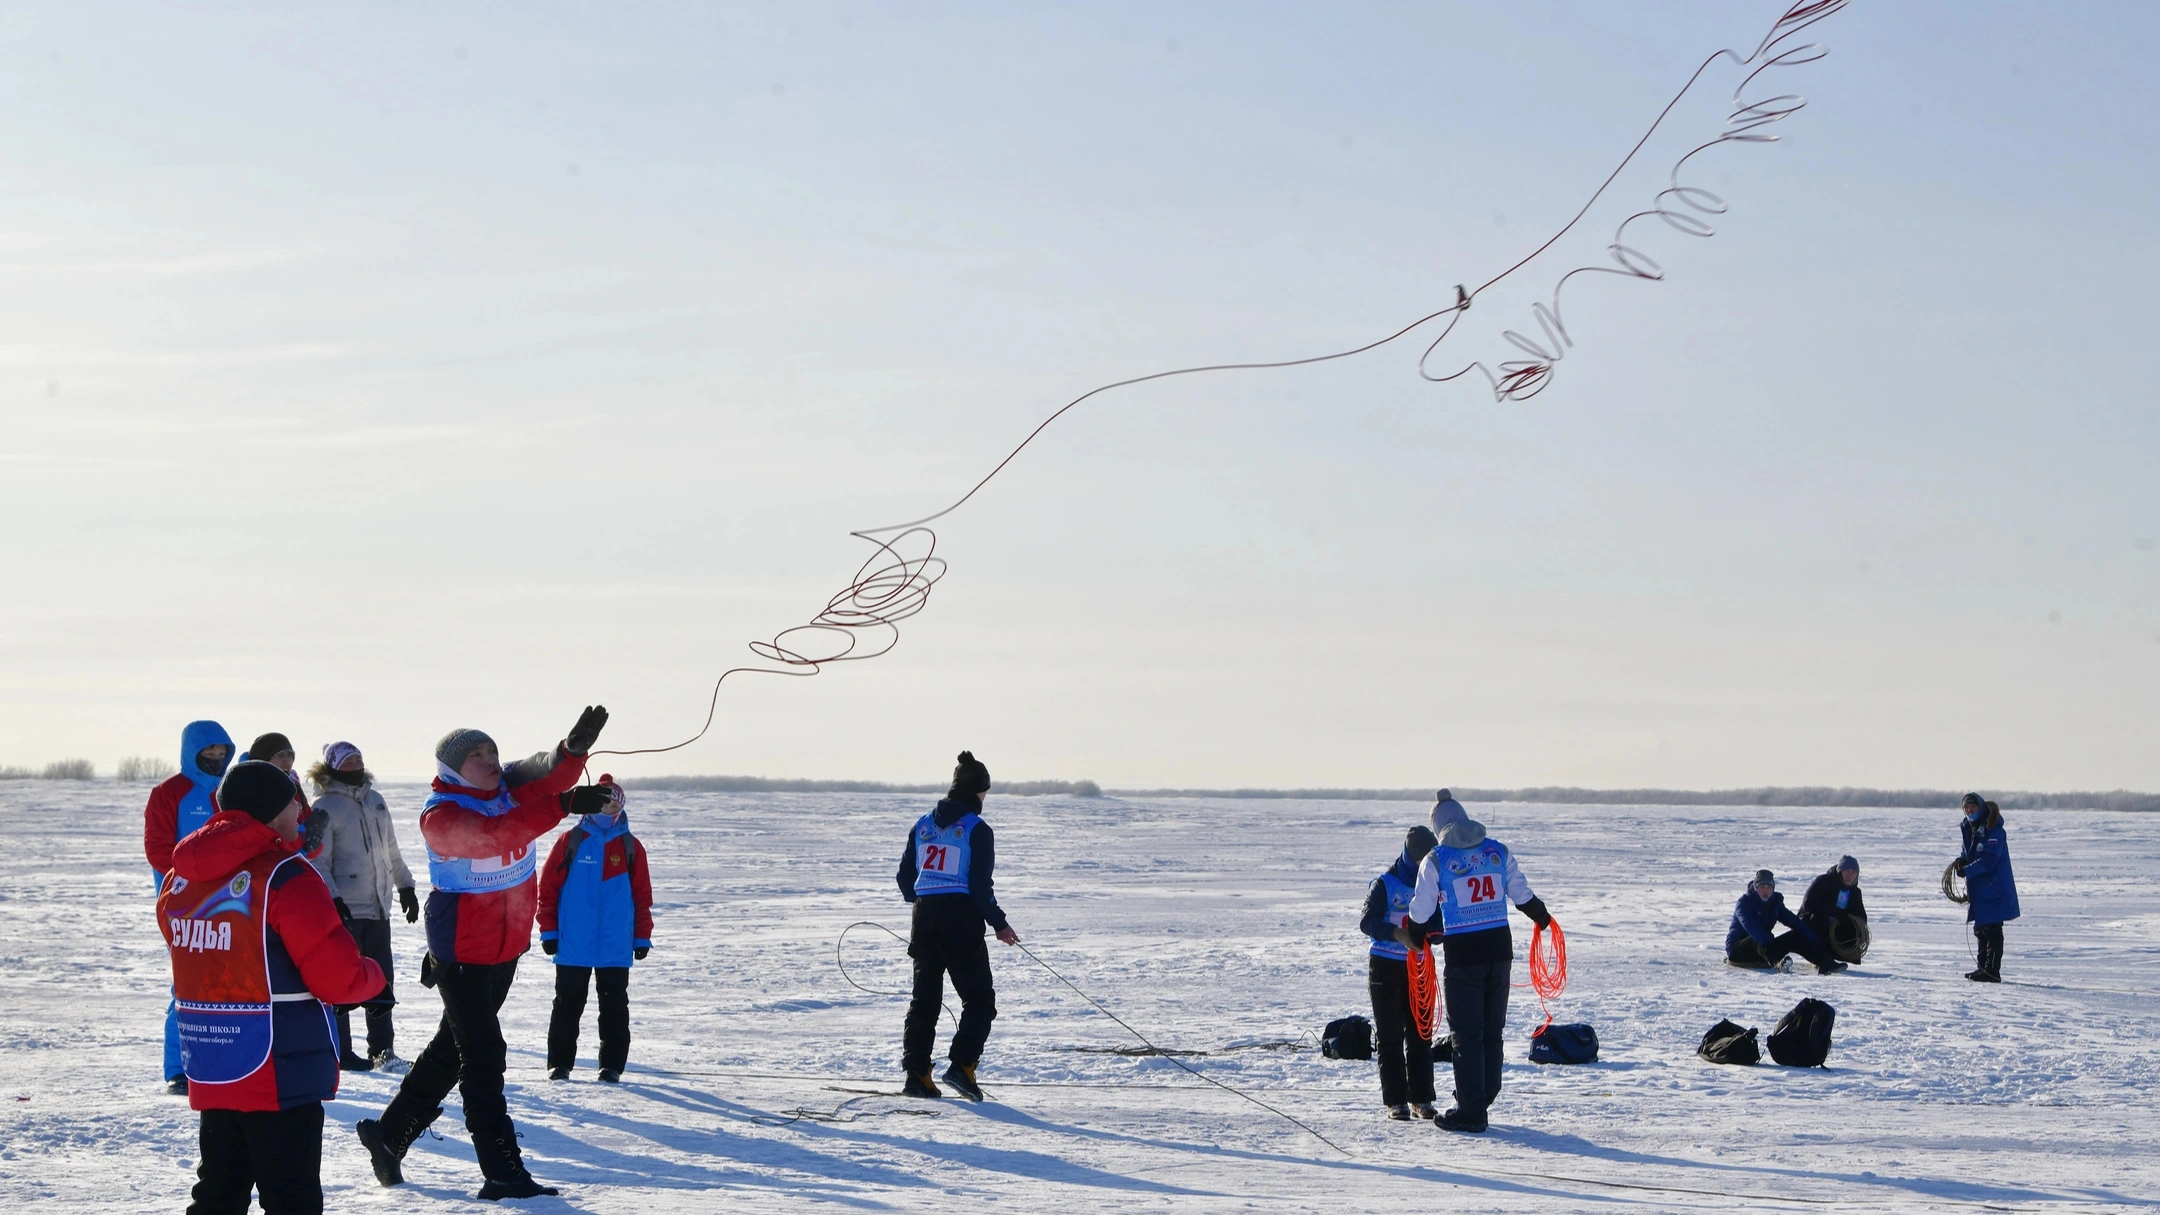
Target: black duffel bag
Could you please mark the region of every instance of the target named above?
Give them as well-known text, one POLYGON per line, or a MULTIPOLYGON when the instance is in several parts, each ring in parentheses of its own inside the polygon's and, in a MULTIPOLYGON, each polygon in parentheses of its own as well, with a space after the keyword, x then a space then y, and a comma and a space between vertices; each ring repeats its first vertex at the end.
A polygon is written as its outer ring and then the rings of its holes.
POLYGON ((1369 1060, 1373 1058, 1372 1026, 1366 1018, 1358 1014, 1328 1022, 1322 1033, 1321 1048, 1323 1056, 1330 1059, 1369 1060))
POLYGON ((1701 1057, 1712 1063, 1750 1065, 1759 1063, 1761 1054, 1757 1039, 1758 1031, 1754 1028, 1744 1028, 1729 1020, 1722 1020, 1703 1035, 1698 1051, 1701 1057))
POLYGON ((1532 1035, 1528 1057, 1532 1063, 1573 1065, 1597 1062, 1599 1046, 1597 1035, 1592 1025, 1578 1023, 1547 1025, 1532 1035))

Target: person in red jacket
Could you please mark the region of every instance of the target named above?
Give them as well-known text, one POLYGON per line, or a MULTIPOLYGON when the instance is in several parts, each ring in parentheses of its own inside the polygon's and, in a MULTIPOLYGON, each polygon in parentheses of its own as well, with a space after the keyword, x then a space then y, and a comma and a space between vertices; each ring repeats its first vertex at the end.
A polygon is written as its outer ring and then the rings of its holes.
POLYGON ((285 775, 266 762, 236 764, 219 788, 219 813, 176 845, 158 904, 159 922, 170 952, 191 1107, 200 1112, 198 1176, 189 1215, 245 1215, 253 1190, 271 1215, 323 1211, 320 1178, 322 1103, 338 1091, 337 1042, 330 1006, 366 1000, 382 988, 385 975, 374 961, 364 958, 341 923, 319 874, 300 856, 299 804, 285 775))
POLYGON ((485 1200, 553 1195, 559 1191, 538 1184, 526 1169, 503 1095, 507 1051, 498 1018, 521 956, 530 946, 536 902, 534 842, 571 813, 597 813, 610 800, 596 785, 572 789, 608 716, 604 707, 590 706, 558 747, 503 768, 494 741, 479 730, 461 729, 447 734, 437 745, 438 774, 420 819, 432 886, 424 911, 429 950, 420 981, 439 990, 446 1011, 435 1036, 413 1063, 397 1094, 379 1119, 363 1119, 355 1126, 381 1185, 402 1184, 402 1158, 414 1139, 441 1113, 440 1101, 457 1086, 484 1180, 478 1196, 485 1200))
POLYGON ((629 829, 623 790, 605 773, 597 784, 610 795, 608 809, 582 818, 578 825, 557 838, 541 871, 538 917, 543 951, 556 962, 556 991, 548 1035, 547 1061, 550 1080, 567 1080, 574 1066, 578 1036, 589 987, 597 986, 599 997, 599 1080, 619 1083, 631 1044, 627 989, 631 965, 646 958, 652 946, 652 894, 645 850, 629 829))
MULTIPOLYGON (((233 743, 226 729, 213 720, 197 720, 184 727, 179 771, 156 786, 146 802, 144 817, 144 851, 159 889, 171 869, 174 849, 179 840, 204 826, 216 812, 214 794, 232 756, 233 743)), ((171 1094, 185 1095, 189 1087, 182 1063, 176 1004, 169 1004, 164 1029, 163 1074, 171 1094)))

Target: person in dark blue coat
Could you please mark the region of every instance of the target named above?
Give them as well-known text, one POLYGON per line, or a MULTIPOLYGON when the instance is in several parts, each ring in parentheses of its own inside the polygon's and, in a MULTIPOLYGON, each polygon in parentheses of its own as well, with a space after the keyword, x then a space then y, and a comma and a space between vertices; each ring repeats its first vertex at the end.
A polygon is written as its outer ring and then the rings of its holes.
POLYGON ((1417 1029, 1409 982, 1410 930, 1406 923, 1421 861, 1438 845, 1431 829, 1419 824, 1408 831, 1403 850, 1390 868, 1371 883, 1359 927, 1372 941, 1369 951, 1369 987, 1376 1040, 1375 1049, 1384 1103, 1395 1120, 1436 1119, 1432 1042, 1417 1029))
POLYGON ((987 767, 965 750, 959 756, 948 796, 912 826, 895 876, 903 899, 914 906, 908 952, 913 962, 913 991, 904 1026, 904 1096, 935 1098, 942 1095, 930 1075, 932 1046, 943 1001, 944 978, 949 974, 963 1005, 942 1079, 972 1101, 984 1099, 975 1074, 996 1009, 992 974, 984 939, 987 926, 1005 946, 1020 943, 994 895, 994 833, 980 815, 991 781, 987 767))
POLYGON ((1783 896, 1777 892, 1773 872, 1760 869, 1736 903, 1726 942, 1728 963, 1745 968, 1774 969, 1788 954, 1798 953, 1815 964, 1822 974, 1832 974, 1844 968, 1830 954, 1825 942, 1784 904, 1783 896), (1785 925, 1792 931, 1773 935, 1777 924, 1785 925))
POLYGON ((1998 805, 1969 792, 1964 799, 1961 827, 1962 848, 1954 867, 1968 884, 1967 921, 1973 924, 1978 946, 1977 967, 1965 977, 1976 982, 2001 982, 2000 970, 2004 951, 2003 924, 2021 915, 2002 816, 1998 805))

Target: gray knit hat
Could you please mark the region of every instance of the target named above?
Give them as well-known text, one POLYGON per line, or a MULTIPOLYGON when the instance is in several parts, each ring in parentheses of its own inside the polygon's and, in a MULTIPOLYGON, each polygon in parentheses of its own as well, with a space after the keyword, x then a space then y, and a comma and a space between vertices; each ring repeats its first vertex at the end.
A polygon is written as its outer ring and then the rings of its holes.
POLYGON ((1768 869, 1759 869, 1755 874, 1751 885, 1768 885, 1775 889, 1776 883, 1773 872, 1768 869))
POLYGON ((1438 799, 1430 815, 1432 829, 1436 836, 1444 836, 1448 827, 1453 824, 1469 821, 1466 810, 1452 795, 1449 789, 1440 789, 1437 794, 1438 799))
POLYGON ((437 744, 435 755, 437 761, 454 771, 461 769, 466 759, 481 745, 494 743, 493 739, 483 731, 470 728, 462 728, 449 731, 437 744))

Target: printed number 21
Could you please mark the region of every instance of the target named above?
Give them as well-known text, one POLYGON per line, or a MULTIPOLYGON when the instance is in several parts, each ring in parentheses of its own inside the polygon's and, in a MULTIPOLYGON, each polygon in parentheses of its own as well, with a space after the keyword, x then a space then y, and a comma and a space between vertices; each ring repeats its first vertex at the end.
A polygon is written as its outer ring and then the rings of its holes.
POLYGON ((946 845, 925 845, 922 868, 939 872, 944 872, 946 868, 946 860, 949 850, 946 845))

